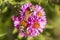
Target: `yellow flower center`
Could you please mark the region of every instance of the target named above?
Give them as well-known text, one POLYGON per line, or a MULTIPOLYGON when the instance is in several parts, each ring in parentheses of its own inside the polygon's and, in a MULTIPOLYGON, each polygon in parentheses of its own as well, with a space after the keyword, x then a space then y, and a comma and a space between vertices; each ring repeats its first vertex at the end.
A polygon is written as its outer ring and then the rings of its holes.
POLYGON ((26 23, 23 19, 20 23, 20 25, 24 26, 25 28, 27 24, 26 23))
POLYGON ((33 28, 39 28, 40 24, 39 26, 39 23, 36 22, 33 24, 33 28))
POLYGON ((41 14, 43 13, 39 12, 36 14, 40 17, 43 15, 41 14))
POLYGON ((26 12, 27 16, 28 15, 31 13, 28 9, 26 12))

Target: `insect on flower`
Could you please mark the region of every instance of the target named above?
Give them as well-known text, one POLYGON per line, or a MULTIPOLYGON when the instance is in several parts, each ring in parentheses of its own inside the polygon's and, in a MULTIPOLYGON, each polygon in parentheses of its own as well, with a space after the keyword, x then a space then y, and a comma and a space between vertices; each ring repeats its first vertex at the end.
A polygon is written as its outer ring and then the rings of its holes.
POLYGON ((26 37, 30 36, 34 36, 32 37, 37 36, 42 32, 43 32, 44 27, 45 29, 46 23, 46 16, 44 10, 41 6, 37 5, 34 5, 30 3, 27 3, 23 4, 20 8, 19 12, 21 12, 18 14, 21 14, 17 17, 12 17, 13 23, 14 21, 14 26, 18 29, 19 33, 19 35, 20 33, 22 37, 27 36, 26 37), (20 11, 21 10, 23 11, 20 11), (14 20, 13 21, 13 19, 14 19, 14 20), (22 35, 23 35, 23 36, 22 36, 22 35))

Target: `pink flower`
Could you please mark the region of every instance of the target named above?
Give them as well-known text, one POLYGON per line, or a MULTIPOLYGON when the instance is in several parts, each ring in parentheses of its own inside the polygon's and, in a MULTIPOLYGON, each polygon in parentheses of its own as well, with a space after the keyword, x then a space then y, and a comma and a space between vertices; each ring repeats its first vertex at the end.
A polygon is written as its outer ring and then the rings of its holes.
POLYGON ((15 27, 19 27, 17 28, 19 32, 19 35, 20 33, 22 37, 26 36, 26 37, 30 36, 34 36, 32 37, 37 36, 42 32, 43 32, 44 27, 45 29, 46 23, 46 16, 44 10, 41 6, 37 5, 36 6, 31 4, 32 3, 26 3, 22 5, 20 9, 21 10, 19 14, 21 14, 17 17, 12 16, 12 21, 13 19, 14 25, 15 27))
POLYGON ((26 4, 28 3, 26 3, 22 5, 20 9, 24 12, 25 12, 28 7, 32 6, 32 4, 30 3, 26 4))

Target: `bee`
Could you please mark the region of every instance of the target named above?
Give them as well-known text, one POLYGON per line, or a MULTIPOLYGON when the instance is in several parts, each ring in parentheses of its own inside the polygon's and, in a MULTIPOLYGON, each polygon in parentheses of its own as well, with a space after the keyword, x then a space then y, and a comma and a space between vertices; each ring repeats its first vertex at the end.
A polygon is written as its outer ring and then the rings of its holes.
POLYGON ((19 30, 20 28, 20 32, 23 32, 25 28, 23 27, 25 26, 20 26, 19 30))

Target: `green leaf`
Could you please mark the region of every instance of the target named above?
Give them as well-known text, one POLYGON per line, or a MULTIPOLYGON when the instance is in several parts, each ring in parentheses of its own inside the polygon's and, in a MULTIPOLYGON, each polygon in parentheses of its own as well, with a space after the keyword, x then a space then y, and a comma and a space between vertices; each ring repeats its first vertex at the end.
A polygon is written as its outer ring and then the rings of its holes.
POLYGON ((19 33, 17 37, 18 39, 22 39, 21 35, 19 33))
POLYGON ((6 33, 2 33, 4 34, 0 34, 0 37, 2 37, 6 35, 6 33))
POLYGON ((7 11, 7 7, 5 7, 2 11, 2 13, 5 13, 7 11))
POLYGON ((12 33, 15 34, 17 31, 17 29, 15 27, 12 33))
POLYGON ((45 40, 44 36, 41 34, 39 36, 39 40, 45 40))
POLYGON ((33 40, 33 37, 28 37, 27 40, 33 40))
POLYGON ((48 32, 46 32, 46 35, 48 36, 52 35, 48 32))
POLYGON ((33 38, 33 40, 45 40, 44 36, 41 34, 38 36, 33 38))
POLYGON ((53 29, 53 26, 48 24, 46 25, 46 29, 53 29))

